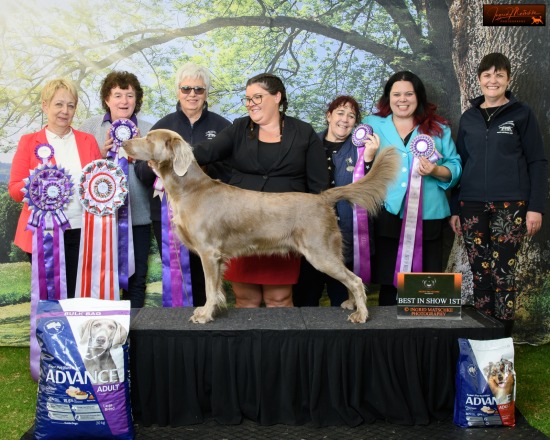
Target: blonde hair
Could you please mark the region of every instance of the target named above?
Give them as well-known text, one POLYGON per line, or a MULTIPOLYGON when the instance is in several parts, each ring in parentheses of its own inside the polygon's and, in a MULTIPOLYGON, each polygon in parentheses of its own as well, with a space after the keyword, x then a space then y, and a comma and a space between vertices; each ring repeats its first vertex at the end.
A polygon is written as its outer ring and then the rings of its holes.
POLYGON ((49 103, 57 91, 57 90, 61 89, 65 89, 74 97, 75 101, 75 106, 78 102, 78 95, 76 85, 71 81, 63 78, 59 78, 48 81, 41 91, 41 101, 49 103))

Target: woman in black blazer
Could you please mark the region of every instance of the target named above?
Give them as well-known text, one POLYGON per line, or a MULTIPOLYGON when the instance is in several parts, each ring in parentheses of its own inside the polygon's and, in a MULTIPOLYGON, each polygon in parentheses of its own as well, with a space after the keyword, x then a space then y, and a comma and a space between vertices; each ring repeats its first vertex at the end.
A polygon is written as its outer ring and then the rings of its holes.
MULTIPOLYGON (((248 110, 249 116, 235 120, 233 124, 223 130, 213 139, 194 146, 194 153, 198 162, 203 165, 225 159, 233 170, 229 184, 245 189, 268 192, 303 192, 318 193, 328 187, 328 175, 323 146, 311 125, 297 119, 285 115, 288 104, 284 85, 278 76, 264 73, 247 80, 246 97, 241 100, 248 110)), ((267 307, 292 307, 292 285, 297 282, 300 268, 300 255, 289 256, 255 256, 231 259, 224 277, 232 283, 237 307, 259 307, 263 301, 267 307)))

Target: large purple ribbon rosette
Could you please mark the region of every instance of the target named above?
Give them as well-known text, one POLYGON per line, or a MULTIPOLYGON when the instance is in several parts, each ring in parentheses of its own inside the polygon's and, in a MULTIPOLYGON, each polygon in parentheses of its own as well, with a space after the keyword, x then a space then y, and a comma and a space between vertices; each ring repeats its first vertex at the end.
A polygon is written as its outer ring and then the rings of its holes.
POLYGON ((394 285, 397 286, 397 274, 400 272, 421 272, 422 270, 422 198, 422 176, 418 173, 419 157, 426 157, 430 162, 435 163, 442 158, 441 154, 436 150, 434 140, 428 135, 421 134, 412 139, 410 143, 410 150, 414 157, 410 172, 409 183, 406 196, 404 213, 395 270, 394 285))
POLYGON ((35 333, 36 328, 35 319, 38 300, 57 300, 67 298, 64 246, 64 238, 63 234, 70 224, 64 212, 73 194, 73 185, 70 174, 63 169, 49 162, 54 154, 53 146, 46 144, 39 144, 35 150, 35 154, 43 163, 32 171, 28 178, 24 179, 25 186, 22 190, 25 194, 24 200, 28 205, 31 212, 28 222, 27 229, 32 231, 31 306, 30 360, 31 368, 31 374, 34 380, 38 380, 39 374, 39 361, 40 351, 35 333))
MULTIPOLYGON (((130 199, 129 193, 124 205, 119 208, 117 221, 118 227, 118 260, 119 268, 118 270, 120 287, 127 290, 129 277, 135 272, 135 264, 133 248, 133 237, 131 223, 130 199)), ((137 126, 131 120, 122 118, 115 121, 112 125, 110 131, 110 135, 113 140, 113 145, 107 154, 107 158, 113 160, 123 171, 128 180, 129 166, 127 157, 118 155, 123 142, 137 136, 138 134, 137 126)))
MULTIPOLYGON (((360 206, 354 204, 353 211, 353 228, 354 238, 353 242, 354 248, 354 273, 358 275, 366 285, 371 282, 371 271, 370 248, 368 220, 368 214, 366 210, 360 206)), ((360 124, 354 130, 352 134, 352 142, 357 148, 357 160, 353 172, 353 183, 365 176, 364 150, 365 148, 364 144, 368 135, 373 135, 373 130, 371 126, 367 124, 360 124)))

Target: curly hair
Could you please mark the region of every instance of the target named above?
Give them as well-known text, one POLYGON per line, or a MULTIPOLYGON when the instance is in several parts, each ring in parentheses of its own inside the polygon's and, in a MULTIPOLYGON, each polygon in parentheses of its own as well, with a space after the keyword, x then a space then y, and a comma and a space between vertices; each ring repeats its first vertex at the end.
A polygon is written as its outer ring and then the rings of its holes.
POLYGON ((129 89, 131 86, 136 94, 136 104, 134 112, 136 114, 140 111, 143 101, 143 90, 137 77, 132 73, 125 71, 112 71, 103 80, 100 91, 100 97, 103 109, 108 113, 110 110, 106 103, 107 100, 111 93, 112 89, 118 87, 123 90, 129 89))

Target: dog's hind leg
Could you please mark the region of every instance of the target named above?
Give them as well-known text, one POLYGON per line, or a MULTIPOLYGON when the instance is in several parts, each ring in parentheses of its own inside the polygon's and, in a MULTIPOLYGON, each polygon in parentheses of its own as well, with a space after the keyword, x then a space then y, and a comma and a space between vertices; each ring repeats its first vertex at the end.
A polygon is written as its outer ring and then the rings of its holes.
POLYGON ((368 311, 366 305, 366 295, 364 286, 361 279, 352 272, 346 268, 342 261, 328 252, 320 252, 310 253, 308 252, 303 254, 315 268, 325 273, 335 279, 339 281, 347 287, 351 298, 344 302, 341 307, 349 309, 353 309, 354 302, 357 310, 351 314, 348 318, 351 322, 358 323, 365 323, 368 317, 368 311))
POLYGON ((205 276, 206 304, 196 308, 190 320, 195 323, 206 323, 212 321, 216 312, 221 309, 226 307, 226 298, 222 288, 222 277, 223 261, 219 252, 201 252, 200 256, 205 276))

